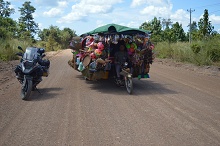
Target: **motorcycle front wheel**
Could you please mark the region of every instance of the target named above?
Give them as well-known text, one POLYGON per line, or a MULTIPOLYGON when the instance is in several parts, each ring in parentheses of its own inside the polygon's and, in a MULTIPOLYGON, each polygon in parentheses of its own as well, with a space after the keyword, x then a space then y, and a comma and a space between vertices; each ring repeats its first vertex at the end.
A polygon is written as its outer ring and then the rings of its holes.
POLYGON ((133 85, 132 78, 127 77, 125 80, 125 83, 127 91, 129 94, 132 94, 133 90, 133 85))
POLYGON ((22 100, 27 100, 31 93, 32 89, 32 84, 33 84, 32 80, 28 79, 26 80, 24 80, 24 82, 22 86, 21 92, 21 96, 22 100))

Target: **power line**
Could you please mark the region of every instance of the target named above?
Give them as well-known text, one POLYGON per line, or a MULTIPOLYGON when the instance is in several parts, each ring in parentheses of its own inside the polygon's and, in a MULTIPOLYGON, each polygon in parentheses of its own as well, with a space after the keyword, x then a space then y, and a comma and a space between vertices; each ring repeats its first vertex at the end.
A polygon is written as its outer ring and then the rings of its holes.
POLYGON ((220 10, 215 10, 217 11, 213 11, 208 14, 212 14, 216 12, 220 11, 220 10))
POLYGON ((195 8, 193 9, 197 9, 205 7, 213 6, 220 5, 220 3, 217 3, 209 5, 201 6, 195 8))

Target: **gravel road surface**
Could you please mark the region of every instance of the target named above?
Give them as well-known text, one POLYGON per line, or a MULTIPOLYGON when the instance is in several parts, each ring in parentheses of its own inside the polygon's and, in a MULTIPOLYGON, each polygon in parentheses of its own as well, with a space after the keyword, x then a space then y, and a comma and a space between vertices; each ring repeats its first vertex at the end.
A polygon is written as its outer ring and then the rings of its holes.
POLYGON ((36 91, 32 92, 29 101, 24 101, 20 99, 20 90, 21 86, 12 72, 1 72, 0 81, 0 146, 103 146, 107 145, 120 146, 205 146, 220 146, 220 77, 196 72, 179 67, 166 65, 156 60, 151 67, 149 79, 134 80, 134 91, 132 95, 128 95, 125 88, 117 87, 112 80, 92 81, 87 81, 83 79, 80 72, 76 71, 68 65, 68 61, 72 56, 71 51, 67 49, 56 54, 50 58, 51 64, 49 77, 44 78, 38 87, 41 94, 36 91))

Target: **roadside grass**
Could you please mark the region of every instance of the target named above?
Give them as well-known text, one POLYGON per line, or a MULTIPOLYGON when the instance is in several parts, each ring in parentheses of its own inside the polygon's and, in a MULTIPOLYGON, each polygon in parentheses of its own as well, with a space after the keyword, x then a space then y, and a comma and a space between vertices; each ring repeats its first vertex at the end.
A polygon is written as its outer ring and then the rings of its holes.
MULTIPOLYGON (((187 42, 167 43, 169 42, 160 42, 155 45, 155 50, 154 50, 156 57, 161 58, 167 58, 172 59, 179 62, 183 62, 195 64, 200 66, 203 65, 209 65, 220 66, 220 39, 217 37, 209 40, 200 41, 192 42, 194 43, 190 44, 187 42)), ((20 41, 16 39, 6 40, 1 40, 0 38, 0 60, 5 61, 15 60, 19 58, 15 54, 20 51, 16 47, 20 46, 25 49, 26 47, 31 46, 41 47, 46 48, 46 51, 56 51, 62 48, 57 43, 53 43, 53 45, 52 45, 47 42, 38 41, 38 42, 34 44, 30 41, 26 40, 27 41, 20 41)))
POLYGON ((216 39, 201 41, 194 42, 191 44, 190 44, 187 42, 180 42, 174 43, 162 42, 158 43, 155 47, 155 51, 156 57, 161 58, 167 58, 172 59, 178 62, 184 62, 191 63, 195 64, 199 66, 205 65, 209 65, 220 66, 220 40, 216 38, 216 39))
POLYGON ((46 53, 48 51, 56 51, 61 50, 61 48, 59 44, 57 43, 56 42, 53 46, 47 43, 48 42, 38 41, 34 44, 33 44, 31 40, 29 42, 28 40, 24 41, 20 41, 16 39, 10 39, 4 40, 0 39, 0 61, 7 61, 16 60, 20 58, 16 55, 17 52, 21 52, 20 51, 18 48, 18 46, 21 46, 24 50, 29 46, 34 46, 44 48, 46 49, 46 53))
POLYGON ((5 40, 0 39, 0 60, 5 61, 15 60, 19 58, 15 55, 18 51, 19 52, 18 48, 17 50, 18 46, 22 46, 24 48, 30 45, 31 44, 27 41, 18 41, 17 39, 5 40))

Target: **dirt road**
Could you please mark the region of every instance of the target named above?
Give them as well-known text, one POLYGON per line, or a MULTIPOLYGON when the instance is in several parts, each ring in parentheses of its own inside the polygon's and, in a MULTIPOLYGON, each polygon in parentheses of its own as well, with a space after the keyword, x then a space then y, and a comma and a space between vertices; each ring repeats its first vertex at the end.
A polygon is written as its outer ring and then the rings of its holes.
POLYGON ((106 146, 104 145, 143 146, 149 145, 158 146, 208 146, 220 146, 220 76, 212 76, 182 69, 179 67, 165 65, 160 62, 156 62, 152 65, 150 73, 150 79, 146 79, 140 80, 134 79, 134 91, 133 95, 128 95, 125 88, 119 88, 110 80, 93 82, 84 80, 79 72, 72 69, 67 63, 71 56, 70 50, 66 50, 57 54, 51 58, 51 65, 49 77, 43 79, 38 87, 42 95, 36 91, 32 93, 29 101, 22 101, 20 98, 20 85, 11 72, 1 78, 0 91, 0 146, 62 146, 66 145, 73 146, 106 146))

